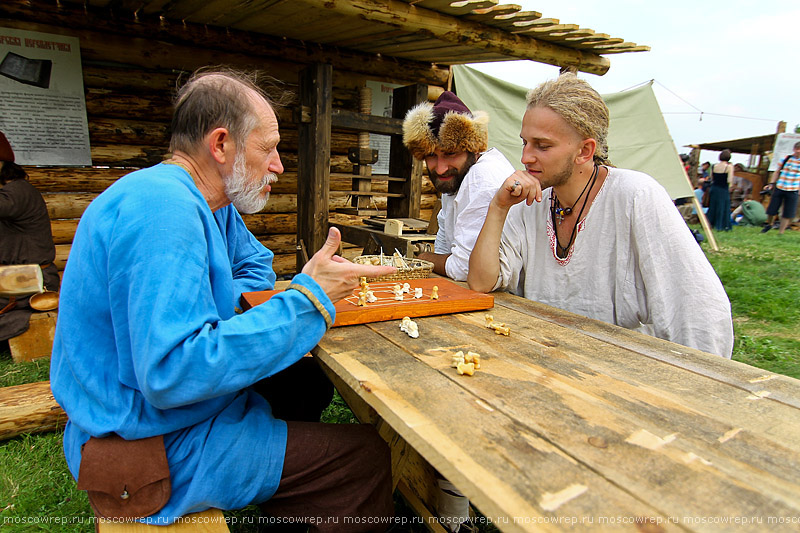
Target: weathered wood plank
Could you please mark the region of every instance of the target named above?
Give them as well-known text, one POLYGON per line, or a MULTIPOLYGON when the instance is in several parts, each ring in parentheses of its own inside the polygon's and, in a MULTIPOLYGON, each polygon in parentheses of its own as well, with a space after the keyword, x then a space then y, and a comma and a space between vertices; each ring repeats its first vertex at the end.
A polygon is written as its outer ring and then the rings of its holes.
POLYGON ((352 111, 340 109, 332 109, 331 123, 332 127, 346 129, 356 131, 367 131, 382 134, 389 134, 402 135, 402 119, 390 117, 386 117, 374 115, 367 115, 352 111))
POLYGON ((68 417, 55 400, 50 389, 50 381, 43 381, 29 384, 0 388, 0 440, 5 440, 22 434, 53 431, 63 427, 68 417))
POLYGON ((98 193, 103 191, 121 177, 129 173, 135 169, 113 168, 69 167, 25 167, 29 180, 41 193, 56 192, 91 192, 98 193))
POLYGON ((748 365, 724 360, 720 357, 687 347, 680 347, 679 351, 676 344, 599 321, 586 318, 552 307, 525 299, 514 297, 506 293, 496 292, 496 305, 519 311, 527 315, 545 320, 579 332, 612 345, 709 377, 717 381, 734 385, 749 393, 755 393, 762 389, 761 384, 765 377, 769 377, 770 400, 781 402, 800 409, 800 381, 795 379, 770 373, 748 365))
POLYGON ((42 195, 47 206, 48 214, 51 219, 65 219, 80 218, 86 208, 97 196, 97 194, 91 193, 43 193, 42 195))
MULTIPOLYGON (((42 193, 98 193, 102 192, 121 177, 135 170, 131 168, 58 167, 25 167, 30 182, 42 193)), ((272 194, 289 194, 297 192, 297 173, 293 171, 287 171, 279 176, 278 181, 272 184, 272 194)), ((351 190, 353 176, 351 172, 332 172, 330 178, 330 189, 332 193, 351 190)), ((435 190, 427 175, 422 176, 422 185, 423 209, 427 209, 425 195, 435 195, 435 190)), ((374 175, 372 190, 387 192, 387 184, 381 180, 401 180, 405 178, 391 178, 380 175, 374 175)), ((281 153, 282 160, 286 166, 296 161, 296 157, 287 157, 287 154, 281 153)))
MULTIPOLYGON (((589 337, 572 335, 569 330, 496 307, 493 314, 496 320, 512 325, 512 336, 499 337, 486 328, 482 315, 443 317, 437 320, 417 320, 428 346, 438 346, 435 359, 418 353, 418 357, 443 372, 448 372, 449 356, 458 350, 479 352, 482 356, 480 378, 467 381, 462 385, 490 406, 503 412, 606 478, 634 494, 646 494, 671 516, 682 516, 688 508, 698 515, 791 516, 800 508, 800 472, 775 469, 775 464, 791 463, 798 456, 800 427, 787 428, 783 420, 800 419, 798 409, 771 407, 768 414, 760 412, 759 405, 740 392, 721 384, 715 387, 703 378, 668 365, 657 365, 635 353, 610 346, 589 337), (652 388, 639 385, 645 372, 653 376, 652 388), (709 494, 731 494, 723 503, 703 496, 709 494), (531 345, 541 349, 531 354, 531 345), (592 442, 603 442, 602 448, 592 442)), ((393 340, 395 331, 384 324, 374 324, 373 329, 393 340)))
POLYGON ((54 244, 59 245, 72 243, 80 219, 69 219, 67 220, 51 220, 51 228, 54 244))
MULTIPOLYGON (((331 330, 314 351, 315 355, 338 375, 435 468, 464 492, 486 517, 508 521, 497 524, 503 531, 554 531, 559 529, 544 518, 556 516, 548 498, 572 486, 582 487, 580 495, 557 505, 557 516, 596 516, 599 510, 611 509, 623 516, 659 518, 666 523, 666 517, 587 468, 500 411, 487 406, 464 388, 460 381, 476 378, 456 375, 452 380, 442 380, 439 370, 409 355, 414 343, 391 322, 383 324, 379 335, 372 325, 331 330), (353 352, 355 346, 370 346, 369 352, 353 352), (461 428, 453 434, 447 434, 440 428, 461 428), (383 328, 398 333, 390 337, 384 334, 383 328), (502 453, 481 453, 482 450, 502 450, 502 453), (525 521, 514 521, 513 516, 525 521)), ((574 530, 588 530, 587 524, 574 524, 574 530)), ((449 354, 438 353, 438 357, 449 361, 449 354)))

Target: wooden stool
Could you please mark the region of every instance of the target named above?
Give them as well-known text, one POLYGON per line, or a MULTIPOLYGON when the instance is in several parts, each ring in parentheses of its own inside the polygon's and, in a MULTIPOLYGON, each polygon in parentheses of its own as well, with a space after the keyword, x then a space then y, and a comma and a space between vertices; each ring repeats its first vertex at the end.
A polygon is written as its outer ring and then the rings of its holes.
POLYGON ((57 316, 57 311, 50 311, 48 312, 34 312, 31 316, 29 329, 25 332, 15 337, 8 339, 12 359, 16 362, 22 362, 44 357, 49 357, 51 354, 57 316))
POLYGON ((209 509, 205 511, 186 515, 174 523, 168 526, 149 525, 136 522, 115 522, 99 519, 97 523, 97 533, 219 533, 230 532, 221 509, 209 509))

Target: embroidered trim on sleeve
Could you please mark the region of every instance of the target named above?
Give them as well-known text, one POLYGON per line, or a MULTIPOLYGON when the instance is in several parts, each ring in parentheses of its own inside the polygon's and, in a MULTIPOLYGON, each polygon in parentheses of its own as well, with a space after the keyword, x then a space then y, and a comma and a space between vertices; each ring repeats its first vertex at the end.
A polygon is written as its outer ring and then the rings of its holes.
POLYGON ((310 289, 302 285, 293 283, 288 286, 286 290, 293 289, 298 291, 305 295, 322 315, 327 325, 326 329, 331 327, 333 322, 329 312, 313 293, 310 289))

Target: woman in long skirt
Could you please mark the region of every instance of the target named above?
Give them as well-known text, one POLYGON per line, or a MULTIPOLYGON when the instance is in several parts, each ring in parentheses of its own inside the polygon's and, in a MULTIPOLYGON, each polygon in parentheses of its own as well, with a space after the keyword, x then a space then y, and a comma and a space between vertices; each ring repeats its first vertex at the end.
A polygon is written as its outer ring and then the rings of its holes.
POLYGON ((720 161, 712 167, 711 172, 712 182, 710 190, 710 194, 709 207, 707 216, 713 228, 717 230, 731 230, 732 226, 731 219, 731 207, 729 185, 733 178, 733 165, 730 164, 731 152, 726 149, 721 152, 719 157, 720 161))

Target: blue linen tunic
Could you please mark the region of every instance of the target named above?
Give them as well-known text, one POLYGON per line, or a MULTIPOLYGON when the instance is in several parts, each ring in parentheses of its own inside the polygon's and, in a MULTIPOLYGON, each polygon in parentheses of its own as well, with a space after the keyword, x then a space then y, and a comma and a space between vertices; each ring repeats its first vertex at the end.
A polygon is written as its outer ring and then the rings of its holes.
POLYGON ((91 436, 102 437, 114 433, 128 440, 164 434, 173 492, 167 505, 147 521, 166 525, 181 515, 210 508, 233 509, 270 499, 279 485, 286 444, 286 423, 273 418, 269 404, 248 386, 293 364, 315 346, 336 314, 332 303, 313 278, 299 273, 289 289, 241 315, 234 310, 243 291, 272 289, 276 278, 271 266, 274 255, 254 238, 232 205, 213 212, 187 172, 176 165, 162 164, 124 176, 89 205, 79 224, 64 274, 51 365, 51 386, 56 399, 70 417, 64 435, 64 451, 70 471, 77 479, 82 444, 91 436))

